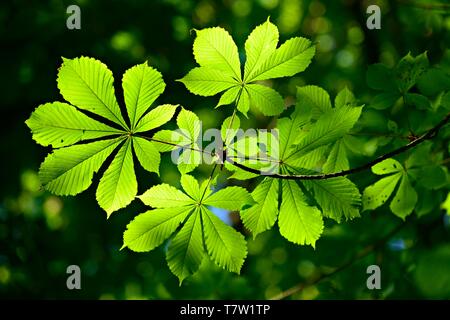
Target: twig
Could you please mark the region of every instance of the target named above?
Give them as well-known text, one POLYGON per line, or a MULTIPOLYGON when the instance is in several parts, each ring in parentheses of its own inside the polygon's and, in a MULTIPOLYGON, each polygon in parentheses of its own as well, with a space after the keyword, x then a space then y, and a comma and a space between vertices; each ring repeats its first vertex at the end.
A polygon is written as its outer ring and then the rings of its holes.
POLYGON ((335 269, 331 272, 327 273, 323 273, 318 277, 313 280, 308 282, 300 283, 286 290, 269 299, 271 300, 279 300, 284 299, 296 293, 300 292, 304 289, 308 287, 316 284, 344 270, 352 265, 357 261, 363 258, 372 253, 376 249, 384 246, 386 242, 401 230, 407 223, 402 223, 395 228, 385 236, 374 243, 367 246, 357 253, 352 259, 341 265, 335 269))
POLYGON ((260 175, 267 177, 282 179, 299 180, 317 180, 328 179, 357 173, 369 169, 376 164, 381 162, 387 159, 407 151, 408 150, 415 147, 420 144, 435 137, 441 128, 445 126, 450 121, 450 113, 448 113, 444 119, 440 121, 437 125, 418 138, 412 141, 406 145, 385 154, 361 166, 340 172, 310 175, 300 175, 272 173, 265 173, 258 170, 233 161, 227 157, 225 160, 229 162, 233 165, 245 171, 260 175))

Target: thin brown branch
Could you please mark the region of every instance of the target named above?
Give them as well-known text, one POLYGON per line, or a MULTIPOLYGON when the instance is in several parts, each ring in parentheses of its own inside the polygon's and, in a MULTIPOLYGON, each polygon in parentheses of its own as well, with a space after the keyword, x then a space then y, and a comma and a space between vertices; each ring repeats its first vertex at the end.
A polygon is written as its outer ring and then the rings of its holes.
POLYGON ((281 179, 300 180, 317 180, 328 179, 358 173, 369 169, 376 164, 407 151, 428 140, 432 139, 437 135, 441 128, 445 126, 450 120, 450 112, 439 123, 424 134, 418 138, 403 146, 379 157, 361 166, 340 172, 309 175, 282 174, 278 173, 265 173, 258 170, 233 161, 227 157, 225 160, 237 167, 248 172, 269 177, 281 179))
POLYGON ((336 268, 332 271, 327 273, 323 273, 311 281, 307 282, 300 283, 286 290, 269 299, 272 300, 279 300, 284 299, 305 289, 335 275, 346 269, 352 265, 356 262, 372 253, 378 248, 383 246, 396 234, 406 225, 406 223, 402 223, 399 225, 386 235, 382 238, 378 240, 374 243, 367 246, 357 253, 355 255, 353 258, 336 268))

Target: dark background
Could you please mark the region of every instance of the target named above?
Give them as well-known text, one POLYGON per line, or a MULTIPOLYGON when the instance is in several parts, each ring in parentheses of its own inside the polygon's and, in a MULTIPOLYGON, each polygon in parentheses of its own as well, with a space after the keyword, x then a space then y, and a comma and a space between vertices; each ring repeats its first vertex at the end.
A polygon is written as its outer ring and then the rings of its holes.
MULTIPOLYGON (((189 30, 218 25, 228 29, 241 50, 248 34, 269 17, 279 28, 281 42, 293 36, 304 36, 318 43, 317 54, 307 71, 291 78, 276 80, 273 85, 290 103, 295 99, 295 86, 309 84, 322 86, 334 97, 345 85, 351 89, 362 103, 367 103, 374 94, 366 85, 365 74, 368 65, 377 62, 392 66, 409 51, 414 55, 427 51, 432 64, 439 64, 449 71, 450 15, 448 9, 437 10, 428 6, 429 1, 275 0, 224 0, 92 1, 0 1, 0 86, 1 90, 0 123, 1 136, 0 211, 0 298, 181 299, 224 299, 270 298, 299 283, 313 282, 323 273, 344 265, 343 270, 292 295, 293 299, 364 298, 450 298, 450 225, 448 217, 439 207, 446 195, 442 191, 419 196, 428 197, 437 203, 426 217, 410 217, 400 231, 374 248, 370 247, 403 222, 385 206, 349 223, 337 224, 328 220, 326 230, 315 249, 293 245, 280 236, 277 227, 253 239, 248 235, 249 254, 240 276, 223 271, 211 263, 204 263, 199 272, 180 287, 166 265, 163 246, 147 254, 119 251, 125 226, 135 215, 144 211, 144 206, 136 200, 125 209, 113 214, 109 221, 95 200, 95 190, 100 174, 95 177, 93 185, 85 192, 75 197, 57 197, 42 191, 37 175, 38 167, 50 149, 35 144, 24 122, 39 104, 62 100, 56 85, 57 70, 64 57, 92 56, 107 64, 115 76, 116 95, 123 106, 120 78, 125 70, 146 60, 163 74, 167 86, 158 103, 180 103, 197 113, 207 126, 218 126, 232 109, 213 110, 218 98, 204 98, 192 95, 177 81, 196 65, 192 53, 193 34, 189 30), (382 272, 382 290, 369 291, 366 286, 366 267, 372 264, 380 264, 382 272), (379 4, 382 10, 382 30, 367 30, 365 9, 370 4, 379 4), (71 264, 80 265, 82 272, 82 290, 69 291, 66 287, 66 267, 71 264), (72 3, 81 7, 81 30, 68 30, 66 9, 72 3), (365 251, 370 253, 361 259, 354 259, 365 251)), ((179 171, 168 161, 162 161, 160 178, 138 169, 139 194, 160 181, 178 185, 179 171)), ((249 126, 264 126, 273 120, 257 116, 245 122, 249 126)), ((200 177, 208 174, 210 168, 204 166, 195 172, 200 177)), ((369 173, 352 177, 363 185, 369 173)), ((371 115, 376 121, 387 122, 382 113, 371 115)), ((237 222, 237 228, 245 232, 237 222)))

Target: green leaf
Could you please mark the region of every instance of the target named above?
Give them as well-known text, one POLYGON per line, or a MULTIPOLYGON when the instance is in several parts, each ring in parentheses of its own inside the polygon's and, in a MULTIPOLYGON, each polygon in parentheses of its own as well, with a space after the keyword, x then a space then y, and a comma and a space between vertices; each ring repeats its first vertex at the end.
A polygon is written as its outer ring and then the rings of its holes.
POLYGON ((360 217, 359 210, 361 203, 361 196, 358 189, 355 184, 348 179, 343 177, 331 178, 333 179, 304 181, 306 187, 313 190, 315 199, 321 208, 324 216, 331 218, 339 222, 344 218, 347 220, 352 220, 353 218, 360 217))
POLYGON ((182 129, 183 133, 191 142, 195 142, 199 136, 201 128, 201 123, 199 119, 196 114, 183 108, 182 108, 177 118, 177 123, 180 129, 182 129))
POLYGON ((144 203, 149 206, 156 208, 166 208, 187 206, 191 205, 195 203, 192 199, 182 192, 175 188, 167 184, 161 184, 152 187, 148 190, 142 195, 137 197, 144 203))
POLYGON ((381 110, 388 108, 390 108, 394 106, 396 102, 400 97, 399 93, 395 92, 386 92, 388 93, 383 93, 376 96, 374 98, 371 102, 370 107, 374 109, 381 110))
POLYGON ((159 152, 166 152, 171 151, 177 148, 177 145, 181 144, 186 138, 180 133, 175 131, 167 130, 160 130, 153 135, 152 140, 155 146, 159 152))
POLYGON ((245 50, 247 59, 245 63, 244 75, 244 82, 251 78, 253 74, 270 56, 276 49, 278 42, 279 35, 278 32, 278 28, 268 20, 266 22, 256 27, 250 34, 245 43, 245 50))
POLYGON ((179 225, 187 216, 191 211, 193 210, 185 207, 180 207, 176 208, 168 208, 151 210, 137 216, 128 224, 123 236, 124 246, 136 252, 147 252, 152 250, 164 242, 176 230, 179 225))
POLYGON ((170 270, 179 278, 180 286, 184 279, 197 271, 202 261, 204 254, 204 249, 202 229, 200 209, 195 209, 194 213, 189 218, 178 233, 172 240, 167 251, 166 257, 170 270))
POLYGON ((424 96, 419 94, 413 93, 408 93, 406 94, 405 95, 405 104, 408 106, 412 106, 420 110, 428 110, 432 109, 431 104, 427 97, 424 96))
POLYGON ((295 153, 295 149, 291 147, 294 143, 297 138, 300 131, 299 129, 310 122, 311 117, 311 113, 305 112, 302 104, 296 104, 295 110, 289 118, 284 118, 278 119, 277 124, 277 128, 279 131, 279 154, 280 160, 286 161, 291 155, 295 153))
POLYGON ((221 138, 225 145, 229 145, 229 144, 233 139, 236 135, 240 127, 240 121, 239 116, 235 115, 233 116, 227 117, 223 122, 221 128, 221 138))
POLYGON ((247 84, 246 88, 249 95, 251 105, 256 107, 261 113, 267 116, 279 115, 284 109, 284 100, 278 92, 273 89, 266 86, 261 85, 257 84, 247 84))
POLYGON ((115 96, 113 84, 114 79, 111 71, 101 62, 92 58, 84 57, 72 59, 63 59, 63 63, 59 70, 57 79, 58 87, 64 99, 81 109, 89 111, 101 116, 118 124, 124 128, 128 128, 121 113, 120 109, 115 96))
POLYGON ((26 122, 27 125, 31 130, 35 141, 44 146, 52 145, 52 147, 57 148, 71 145, 77 142, 86 140, 99 138, 123 133, 123 131, 108 126, 90 118, 69 104, 57 102, 43 104, 34 111, 26 122))
POLYGON ((390 197, 399 181, 401 181, 396 194, 390 205, 390 208, 393 213, 403 219, 413 211, 417 201, 417 193, 410 184, 408 174, 400 163, 394 159, 387 159, 371 167, 373 172, 378 175, 391 174, 391 175, 381 179, 374 184, 367 187, 364 191, 362 200, 364 210, 372 210, 379 207, 385 203, 390 197))
POLYGON ((86 144, 72 146, 56 150, 52 153, 48 155, 42 164, 39 171, 39 178, 45 189, 57 195, 75 195, 87 189, 91 184, 94 173, 98 171, 103 163, 124 138, 117 139, 112 139, 99 141, 86 144))
POLYGON ((137 137, 133 137, 133 145, 136 156, 142 166, 145 170, 159 174, 160 155, 158 149, 155 147, 154 142, 149 141, 143 138, 137 137))
POLYGON ((235 102, 240 94, 242 86, 234 86, 227 90, 221 97, 216 107, 217 108, 223 105, 229 105, 235 102))
POLYGON ((135 197, 137 193, 137 182, 134 169, 132 150, 132 140, 128 139, 119 150, 116 156, 100 180, 96 194, 96 198, 99 204, 107 213, 108 217, 113 212, 128 205, 135 197))
POLYGON ((247 117, 247 113, 250 107, 250 99, 249 94, 246 88, 245 87, 240 91, 240 95, 238 96, 237 107, 238 110, 247 117))
POLYGON ((341 90, 338 94, 335 99, 335 107, 338 108, 345 106, 356 106, 356 100, 353 93, 346 87, 345 88, 341 90))
POLYGON ((418 199, 417 193, 412 186, 410 182, 407 174, 403 174, 398 190, 391 203, 390 208, 393 213, 404 220, 406 216, 412 213, 414 209, 418 199))
POLYGON ((403 167, 402 166, 397 160, 391 158, 383 161, 373 166, 372 167, 372 172, 375 174, 379 175, 383 175, 393 173, 401 172, 403 171, 403 167))
POLYGON ((244 205, 253 203, 253 199, 246 189, 242 188, 243 187, 232 186, 218 191, 212 194, 208 197, 204 199, 203 203, 210 206, 227 209, 228 210, 240 210, 244 205))
POLYGON ((387 91, 391 91, 396 90, 396 85, 393 79, 393 75, 392 71, 386 66, 380 63, 378 63, 369 66, 367 71, 366 78, 368 86, 373 89, 378 90, 387 91))
POLYGON ((210 67, 214 69, 222 71, 225 74, 233 77, 237 80, 241 79, 240 63, 238 54, 238 50, 232 38, 227 31, 219 27, 215 27, 213 28, 208 28, 200 30, 196 30, 196 38, 194 42, 193 49, 195 58, 198 64, 203 67, 210 67))
POLYGON ((131 129, 134 129, 141 117, 157 98, 163 93, 165 86, 161 73, 151 67, 146 62, 144 63, 133 67, 129 69, 124 73, 122 81, 124 93, 125 102, 128 115, 131 125, 131 129))
POLYGON ((305 134, 300 135, 296 142, 296 153, 305 154, 321 146, 334 142, 342 137, 349 132, 359 118, 363 107, 342 107, 326 113, 322 116, 319 119, 313 126, 311 130, 305 134))
POLYGON ((399 172, 394 174, 387 177, 381 179, 374 184, 366 188, 363 193, 362 200, 363 206, 363 210, 372 210, 377 208, 383 205, 389 198, 393 192, 398 182, 402 176, 402 173, 399 172))
POLYGON ((210 67, 199 67, 193 69, 183 78, 179 81, 183 83, 190 92, 202 96, 211 96, 215 95, 220 92, 224 91, 234 86, 239 83, 231 76, 227 74, 220 70, 214 69, 210 67))
POLYGON ((178 106, 179 105, 175 105, 165 104, 155 108, 149 112, 143 117, 140 120, 136 126, 135 131, 137 133, 149 131, 153 129, 161 126, 171 120, 178 106))
POLYGON ((417 82, 420 76, 428 69, 429 65, 428 57, 426 52, 413 58, 410 53, 401 59, 394 70, 394 75, 398 88, 400 92, 405 93, 411 89, 417 82))
POLYGON ((257 203, 253 206, 247 209, 242 210, 240 213, 244 226, 252 232, 254 238, 259 234, 273 227, 278 215, 278 205, 279 181, 275 179, 265 178, 255 189, 251 194, 253 198, 257 203))
POLYGON ((305 70, 309 65, 315 53, 315 47, 312 45, 310 40, 300 37, 296 37, 288 40, 284 43, 271 54, 252 75, 252 77, 249 77, 248 82, 276 78, 293 76, 294 75, 305 70))
POLYGON ((323 171, 326 173, 331 173, 344 171, 349 169, 350 167, 344 140, 340 139, 334 143, 332 147, 328 157, 323 167, 323 171))
POLYGON ((298 106, 306 110, 311 110, 313 119, 317 119, 322 115, 332 110, 331 100, 329 94, 323 89, 317 86, 309 85, 307 86, 297 87, 297 95, 296 97, 298 106))
POLYGON ((282 201, 278 221, 280 232, 286 239, 294 243, 304 245, 310 245, 315 247, 315 243, 321 235, 324 227, 321 213, 317 208, 310 206, 306 203, 306 199, 300 188, 295 181, 287 180, 282 180, 282 201))
POLYGON ((246 242, 242 234, 239 233, 229 226, 225 224, 216 216, 203 206, 201 210, 204 228, 206 249, 214 262, 223 268, 229 271, 234 272, 239 274, 247 254, 246 242))
POLYGON ((183 176, 182 174, 180 181, 182 186, 184 190, 193 200, 198 201, 200 200, 201 196, 200 188, 198 183, 196 179, 190 175, 186 174, 184 174, 183 176))
POLYGON ((181 174, 185 174, 190 172, 192 171, 200 165, 202 158, 202 154, 199 150, 200 146, 196 144, 192 144, 191 143, 190 148, 186 148, 182 151, 177 160, 177 165, 179 170, 181 174), (194 149, 189 149, 192 148, 194 149))

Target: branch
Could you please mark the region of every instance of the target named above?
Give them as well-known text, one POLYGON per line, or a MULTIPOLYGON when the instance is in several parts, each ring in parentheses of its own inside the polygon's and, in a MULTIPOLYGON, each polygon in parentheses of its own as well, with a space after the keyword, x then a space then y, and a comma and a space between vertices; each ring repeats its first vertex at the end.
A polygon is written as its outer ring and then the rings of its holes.
POLYGON ((427 140, 433 139, 437 135, 441 128, 445 126, 450 120, 450 113, 448 113, 443 120, 442 120, 434 127, 418 138, 412 141, 406 145, 394 150, 358 167, 351 169, 333 173, 328 173, 313 175, 294 175, 274 173, 272 174, 262 172, 259 170, 237 163, 226 157, 226 161, 239 168, 248 172, 273 178, 296 180, 317 180, 328 179, 353 174, 370 169, 374 165, 404 152, 417 146, 427 140))
POLYGON ((300 283, 286 290, 269 299, 271 300, 280 300, 288 297, 303 290, 308 287, 316 284, 346 269, 352 265, 357 261, 367 256, 373 252, 378 248, 383 246, 396 234, 406 225, 406 223, 402 223, 395 228, 385 236, 374 243, 367 246, 357 253, 352 259, 345 263, 341 265, 331 272, 327 273, 322 273, 320 276, 313 280, 308 282, 300 283))

